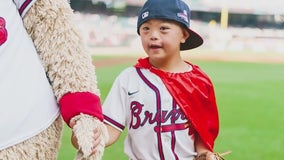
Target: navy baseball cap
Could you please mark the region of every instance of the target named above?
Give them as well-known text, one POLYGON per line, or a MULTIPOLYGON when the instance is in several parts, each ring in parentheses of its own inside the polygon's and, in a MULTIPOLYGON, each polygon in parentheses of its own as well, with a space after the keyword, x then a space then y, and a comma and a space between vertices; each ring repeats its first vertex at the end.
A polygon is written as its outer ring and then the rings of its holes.
POLYGON ((190 35, 188 39, 187 39, 185 43, 181 43, 180 50, 187 50, 192 49, 198 47, 203 44, 203 40, 201 36, 192 30, 190 28, 190 10, 188 6, 184 1, 180 0, 147 0, 144 5, 140 10, 138 16, 137 27, 137 31, 140 36, 139 30, 140 26, 145 22, 152 19, 161 19, 172 20, 180 23, 186 28, 190 35))

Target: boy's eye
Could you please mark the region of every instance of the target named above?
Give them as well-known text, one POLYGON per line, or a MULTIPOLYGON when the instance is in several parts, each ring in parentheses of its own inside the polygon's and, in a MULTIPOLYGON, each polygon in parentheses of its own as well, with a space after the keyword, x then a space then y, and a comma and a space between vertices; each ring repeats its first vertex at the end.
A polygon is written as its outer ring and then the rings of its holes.
POLYGON ((163 30, 161 31, 169 29, 169 27, 162 26, 164 27, 160 27, 160 30, 163 30))
POLYGON ((142 27, 142 30, 145 31, 149 30, 149 27, 142 27))

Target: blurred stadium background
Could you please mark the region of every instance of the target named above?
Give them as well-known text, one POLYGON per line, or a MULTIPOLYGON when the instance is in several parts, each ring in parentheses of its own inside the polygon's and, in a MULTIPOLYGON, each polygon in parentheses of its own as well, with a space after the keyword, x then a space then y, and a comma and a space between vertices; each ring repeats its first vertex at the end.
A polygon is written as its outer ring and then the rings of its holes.
MULTIPOLYGON (((284 55, 284 12, 283 8, 284 4, 284 0, 196 0, 184 0, 189 4, 192 11, 191 16, 191 28, 201 34, 205 41, 203 48, 219 51, 248 51, 260 53, 264 53, 271 52, 284 55)), ((89 47, 124 47, 136 49, 140 47, 139 38, 136 33, 136 26, 137 12, 146 0, 70 0, 71 6, 74 10, 76 14, 75 19, 84 35, 84 37, 89 47)))

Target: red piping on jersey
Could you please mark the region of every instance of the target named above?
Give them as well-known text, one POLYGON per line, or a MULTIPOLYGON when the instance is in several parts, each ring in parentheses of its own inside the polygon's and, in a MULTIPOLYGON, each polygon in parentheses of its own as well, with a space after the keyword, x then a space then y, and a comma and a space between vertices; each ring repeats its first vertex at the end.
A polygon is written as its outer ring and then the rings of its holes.
POLYGON ((71 118, 82 113, 90 115, 95 117, 102 121, 103 121, 103 118, 101 105, 100 98, 96 95, 92 93, 88 92, 77 92, 73 93, 68 93, 62 96, 62 97, 59 101, 59 102, 61 113, 62 116, 67 125, 69 125, 71 118))
POLYGON ((124 130, 125 126, 124 126, 121 124, 117 122, 105 115, 104 116, 105 121, 107 121, 114 125, 115 126, 122 130, 124 130))
MULTIPOLYGON (((176 140, 175 131, 171 131, 171 137, 172 135, 171 144, 171 148, 173 153, 175 157, 175 160, 179 160, 179 159, 175 151, 176 140)), ((173 99, 172 101, 173 105, 172 103, 173 109, 177 109, 177 104, 175 100, 173 99)), ((175 120, 172 116, 171 123, 171 124, 175 124, 175 120)), ((186 126, 189 127, 187 125, 189 125, 188 121, 187 124, 186 126)), ((185 128, 185 125, 184 126, 185 128)))
MULTIPOLYGON (((151 83, 142 73, 140 69, 136 68, 136 70, 138 74, 145 83, 155 92, 156 96, 156 101, 157 99, 156 103, 157 109, 156 109, 159 115, 161 115, 161 102, 160 93, 156 86, 151 83)), ((162 132, 157 132, 158 142, 158 147, 160 158, 161 160, 165 160, 162 146, 161 133, 162 132)), ((157 127, 161 128, 161 121, 158 121, 157 123, 157 127)))
POLYGON ((193 67, 193 71, 182 73, 172 73, 164 72, 160 70, 153 68, 149 61, 149 58, 139 59, 137 64, 134 66, 137 68, 142 68, 149 69, 153 73, 159 76, 164 83, 166 87, 179 105, 192 125, 190 125, 190 130, 194 129, 198 133, 206 147, 213 152, 214 142, 218 134, 219 130, 219 121, 216 101, 215 99, 215 95, 212 83, 208 76, 200 70, 198 66, 193 65, 187 62, 189 64, 193 67))

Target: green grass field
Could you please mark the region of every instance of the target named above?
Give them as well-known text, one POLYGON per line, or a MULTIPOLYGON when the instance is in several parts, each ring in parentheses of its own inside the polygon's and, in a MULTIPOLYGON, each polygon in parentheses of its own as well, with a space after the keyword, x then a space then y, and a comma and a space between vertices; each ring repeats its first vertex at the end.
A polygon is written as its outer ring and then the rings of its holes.
MULTIPOLYGON (((220 125, 220 132, 215 144, 215 151, 220 152, 231 150, 232 154, 225 156, 226 160, 278 160, 283 158, 284 154, 282 148, 284 144, 284 118, 283 114, 284 108, 284 64, 245 63, 237 62, 223 62, 201 61, 193 61, 193 63, 199 65, 211 78, 215 86, 216 97, 219 109, 220 125)), ((131 63, 128 64, 97 68, 98 85, 101 91, 101 97, 104 99, 113 82, 114 78, 126 67, 132 65, 131 63)), ((123 152, 123 142, 125 132, 116 144, 106 149, 103 160, 126 160, 127 158, 123 152)), ((70 130, 66 127, 63 135, 62 146, 59 155, 59 160, 70 160, 74 158, 75 152, 70 143, 70 130)))

